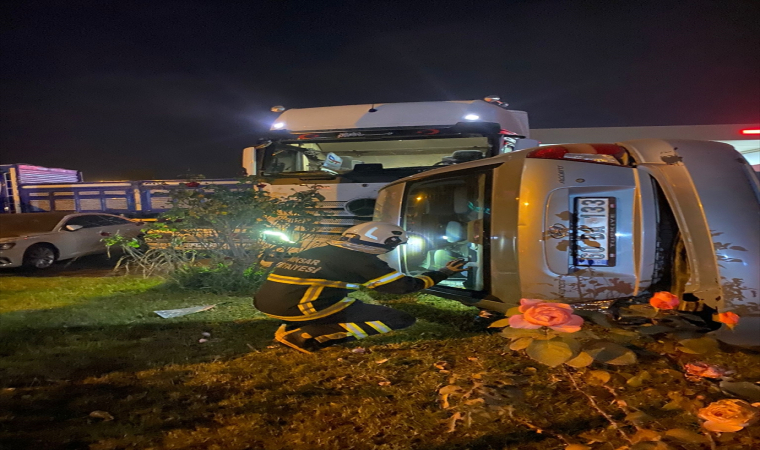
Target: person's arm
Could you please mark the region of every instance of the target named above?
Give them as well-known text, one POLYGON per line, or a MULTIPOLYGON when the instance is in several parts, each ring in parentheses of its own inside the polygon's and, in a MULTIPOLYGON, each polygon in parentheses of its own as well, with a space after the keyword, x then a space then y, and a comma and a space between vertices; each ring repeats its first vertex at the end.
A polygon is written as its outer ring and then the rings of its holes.
POLYGON ((365 276, 369 277, 375 275, 380 274, 379 276, 375 276, 363 284, 364 286, 384 293, 397 294, 405 294, 427 289, 444 280, 455 273, 465 271, 465 262, 460 260, 448 262, 445 267, 439 270, 426 272, 416 276, 408 276, 391 268, 388 264, 378 258, 377 262, 366 268, 365 276), (370 272, 373 275, 367 276, 370 272))

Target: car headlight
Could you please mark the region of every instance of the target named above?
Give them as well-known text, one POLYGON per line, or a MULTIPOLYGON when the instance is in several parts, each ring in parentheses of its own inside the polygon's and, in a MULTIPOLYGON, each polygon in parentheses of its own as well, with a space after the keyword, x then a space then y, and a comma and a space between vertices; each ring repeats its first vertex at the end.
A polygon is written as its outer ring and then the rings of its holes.
POLYGON ((0 243, 0 250, 8 250, 14 247, 16 244, 12 242, 8 243, 0 243))
POLYGON ((287 243, 295 243, 289 237, 289 236, 282 232, 278 231, 271 230, 267 230, 263 232, 265 240, 269 237, 273 237, 287 243))

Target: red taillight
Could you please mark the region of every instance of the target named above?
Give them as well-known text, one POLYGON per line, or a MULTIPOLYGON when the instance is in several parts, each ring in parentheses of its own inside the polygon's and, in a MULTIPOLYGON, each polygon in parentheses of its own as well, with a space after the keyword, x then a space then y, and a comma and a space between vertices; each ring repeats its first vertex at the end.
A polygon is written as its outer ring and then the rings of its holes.
POLYGON ((760 135, 760 129, 743 129, 742 131, 741 129, 741 134, 746 135, 760 135))
POLYGON ((613 165, 629 165, 630 158, 627 152, 624 148, 614 144, 565 144, 563 145, 552 145, 539 148, 531 151, 527 154, 527 158, 558 159, 613 165))
POLYGON ((532 151, 526 156, 529 158, 556 159, 563 159, 564 155, 569 152, 567 149, 561 146, 547 146, 532 151))

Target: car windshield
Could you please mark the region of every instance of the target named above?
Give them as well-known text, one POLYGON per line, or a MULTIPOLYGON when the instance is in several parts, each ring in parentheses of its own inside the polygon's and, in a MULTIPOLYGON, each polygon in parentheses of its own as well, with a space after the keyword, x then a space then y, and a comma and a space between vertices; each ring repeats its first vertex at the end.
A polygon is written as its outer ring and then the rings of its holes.
POLYGON ((268 146, 264 160, 263 172, 267 174, 294 172, 319 172, 342 173, 352 171, 358 164, 382 164, 382 168, 419 167, 427 167, 447 164, 454 160, 460 162, 482 158, 488 155, 489 145, 488 138, 483 136, 473 137, 453 137, 418 139, 399 139, 336 141, 284 141, 274 142, 268 146))
POLYGON ((14 237, 38 233, 43 233, 52 231, 55 227, 66 214, 46 213, 31 213, 27 214, 0 214, 0 238, 14 237))

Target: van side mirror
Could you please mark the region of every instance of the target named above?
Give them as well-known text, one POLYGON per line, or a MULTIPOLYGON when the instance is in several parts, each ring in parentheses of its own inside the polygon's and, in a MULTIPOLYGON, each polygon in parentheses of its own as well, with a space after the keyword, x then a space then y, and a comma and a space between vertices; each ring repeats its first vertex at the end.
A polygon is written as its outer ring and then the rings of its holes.
POLYGON ((68 231, 76 231, 83 228, 83 226, 81 225, 66 225, 64 228, 68 231))

